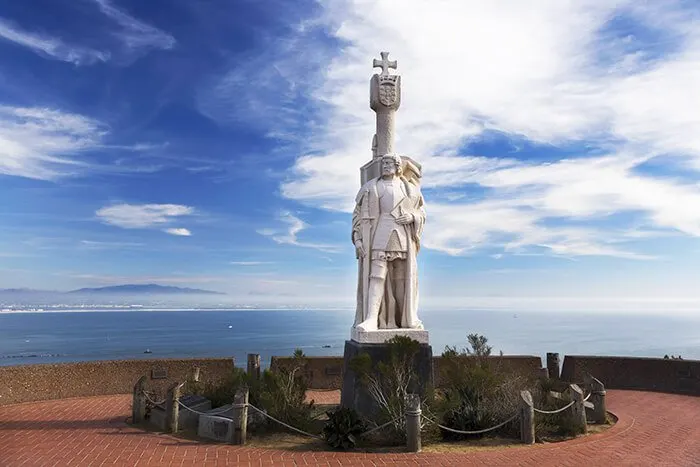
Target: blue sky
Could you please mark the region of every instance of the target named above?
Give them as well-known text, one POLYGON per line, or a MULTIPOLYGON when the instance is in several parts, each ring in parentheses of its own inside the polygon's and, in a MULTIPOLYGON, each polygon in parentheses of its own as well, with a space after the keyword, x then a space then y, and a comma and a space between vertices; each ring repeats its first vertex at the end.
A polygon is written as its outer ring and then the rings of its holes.
POLYGON ((130 0, 0 1, 0 288, 23 287, 59 290, 124 283, 155 282, 225 291, 233 302, 352 305, 356 276, 349 215, 359 182, 359 167, 369 159, 375 118, 367 102, 372 59, 389 49, 403 80, 402 106, 397 115, 397 150, 423 163, 428 219, 420 262, 421 297, 426 306, 507 306, 603 308, 622 303, 680 301, 690 310, 700 296, 695 281, 700 271, 700 8, 695 1, 662 0, 652 2, 587 0, 569 2, 471 1, 372 1, 130 0))

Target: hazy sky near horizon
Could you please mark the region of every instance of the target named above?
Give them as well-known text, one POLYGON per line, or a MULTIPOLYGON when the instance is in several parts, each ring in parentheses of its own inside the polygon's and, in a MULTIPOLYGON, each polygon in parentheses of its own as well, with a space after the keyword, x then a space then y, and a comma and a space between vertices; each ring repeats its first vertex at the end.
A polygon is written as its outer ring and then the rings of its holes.
POLYGON ((249 0, 0 0, 0 288, 68 289, 126 283, 156 283, 225 291, 233 301, 353 303, 357 267, 350 239, 350 213, 359 182, 359 167, 369 159, 375 118, 367 102, 372 59, 387 49, 398 63, 403 85, 402 105, 397 115, 397 150, 423 163, 428 218, 420 261, 421 298, 427 303, 456 304, 468 297, 516 302, 518 297, 549 297, 566 301, 699 298, 700 235, 700 7, 696 0, 616 1, 424 0, 318 1, 249 0))

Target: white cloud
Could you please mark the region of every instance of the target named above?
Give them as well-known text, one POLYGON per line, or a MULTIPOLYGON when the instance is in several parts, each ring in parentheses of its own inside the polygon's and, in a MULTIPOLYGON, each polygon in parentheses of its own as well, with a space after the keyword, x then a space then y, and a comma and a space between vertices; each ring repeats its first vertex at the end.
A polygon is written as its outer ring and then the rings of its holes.
MULTIPOLYGON (((44 33, 28 31, 6 19, 0 18, 0 38, 28 48, 38 54, 51 59, 72 63, 76 65, 90 65, 115 59, 130 58, 147 52, 153 49, 171 50, 176 44, 175 37, 155 27, 137 19, 116 7, 108 0, 94 0, 101 13, 117 24, 119 28, 111 33, 117 42, 110 46, 110 51, 95 49, 79 45, 69 44, 57 37, 51 36, 44 33)), ((110 27, 102 28, 109 31, 110 27)))
POLYGON ((190 236, 192 235, 190 230, 183 228, 167 228, 169 229, 164 229, 164 233, 165 232, 172 235, 179 236, 190 236))
MULTIPOLYGON (((379 0, 370 4, 357 1, 321 2, 326 12, 317 22, 344 44, 342 52, 308 79, 320 124, 310 125, 309 153, 297 160, 281 191, 284 196, 314 206, 348 212, 358 186, 358 168, 369 159, 374 120, 367 97, 371 60, 387 49, 398 63, 403 82, 402 106, 397 115, 397 149, 423 162, 428 197, 443 191, 451 194, 453 202, 427 202, 426 246, 452 254, 466 254, 477 248, 498 247, 509 253, 542 250, 559 255, 601 255, 645 259, 650 258, 621 245, 633 237, 618 232, 638 227, 649 237, 660 231, 676 231, 700 237, 699 190, 696 174, 691 181, 639 172, 640 165, 653 159, 671 167, 700 167, 700 118, 695 110, 700 106, 700 34, 695 25, 700 13, 681 1, 641 3, 631 1, 525 2, 510 0, 441 2, 379 0), (572 160, 525 162, 517 159, 518 154, 482 158, 459 149, 484 135, 488 130, 545 145, 585 148, 572 160), (453 197, 455 192, 472 186, 484 191, 475 199, 453 197), (613 25, 619 19, 637 25, 621 37, 613 25), (608 221, 620 213, 633 220, 608 221)), ((308 42, 306 51, 312 54, 315 44, 308 42)))
POLYGON ((93 250, 114 249, 123 249, 140 248, 146 245, 142 243, 130 242, 109 242, 101 241, 81 240, 80 244, 85 248, 93 250))
POLYGON ((110 53, 67 44, 57 38, 52 37, 39 33, 27 31, 12 23, 0 17, 0 38, 28 48, 43 56, 57 60, 73 63, 77 65, 81 65, 92 64, 96 62, 104 62, 110 59, 110 53))
POLYGON ((75 174, 85 169, 86 164, 75 158, 79 153, 98 147, 101 140, 107 131, 105 125, 95 120, 76 114, 67 113, 56 110, 34 107, 30 108, 22 107, 0 106, 0 174, 19 176, 38 179, 51 180, 63 176, 75 174))
POLYGON ((303 220, 286 211, 279 214, 278 219, 285 224, 287 224, 287 228, 284 230, 269 228, 258 229, 257 232, 262 235, 269 237, 278 244, 287 245, 292 245, 302 247, 311 248, 330 253, 336 253, 340 251, 341 247, 337 245, 323 244, 302 241, 298 239, 298 234, 308 227, 303 220))
MULTIPOLYGON (((97 217, 101 219, 105 223, 127 229, 149 228, 161 226, 183 216, 186 216, 194 213, 194 208, 188 206, 171 204, 145 204, 141 205, 120 204, 100 208, 96 213, 97 217)), ((167 232, 174 235, 186 235, 189 231, 179 228, 167 229, 167 232)))
POLYGON ((272 264, 272 262, 262 261, 232 261, 228 264, 240 266, 254 266, 268 264, 272 264))
POLYGON ((121 31, 115 34, 124 44, 128 48, 134 50, 145 50, 154 48, 161 49, 170 49, 174 47, 176 43, 175 38, 169 34, 139 20, 114 6, 110 0, 94 0, 102 12, 121 26, 121 31))

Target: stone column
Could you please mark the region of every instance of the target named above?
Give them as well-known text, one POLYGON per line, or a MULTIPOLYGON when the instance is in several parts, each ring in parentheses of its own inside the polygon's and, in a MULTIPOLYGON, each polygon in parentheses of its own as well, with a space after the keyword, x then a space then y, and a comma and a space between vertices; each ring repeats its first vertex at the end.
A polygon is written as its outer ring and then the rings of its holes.
POLYGON ((560 361, 558 353, 547 353, 546 357, 547 359, 547 367, 550 380, 551 379, 560 380, 560 361))
POLYGON ((597 424, 605 424, 607 421, 606 392, 603 383, 592 376, 590 384, 591 388, 591 394, 590 401, 594 406, 592 410, 592 421, 597 424))
POLYGON ((373 75, 370 82, 370 108, 376 112, 376 129, 372 141, 372 160, 361 168, 361 186, 370 179, 380 176, 381 156, 394 152, 395 130, 395 115, 400 106, 401 100, 401 77, 397 75, 390 75, 389 69, 397 69, 397 62, 388 60, 389 52, 381 52, 381 60, 373 59, 373 68, 382 67, 381 73, 373 75))
POLYGON ((260 354, 247 354, 247 373, 249 377, 254 380, 260 380, 261 364, 261 359, 260 354))
POLYGON ((234 397, 234 409, 238 416, 238 422, 234 427, 233 444, 240 445, 245 445, 247 438, 247 427, 248 411, 249 391, 246 387, 237 391, 234 397))
POLYGON ((532 397, 530 392, 525 390, 526 391, 521 391, 520 408, 520 421, 521 441, 526 444, 534 444, 535 440, 534 406, 532 397))
POLYGON ((583 434, 587 434, 587 421, 584 403, 584 396, 583 392, 579 386, 575 384, 571 384, 569 387, 569 394, 574 402, 571 408, 570 417, 571 415, 571 422, 577 433, 583 434))
POLYGON ((178 402, 181 395, 181 389, 184 383, 176 383, 168 389, 166 400, 166 407, 165 424, 166 430, 172 433, 176 433, 178 430, 179 406, 178 402))
POLYGON ((135 385, 134 388, 132 406, 132 422, 134 425, 142 423, 145 419, 146 403, 146 398, 144 392, 146 388, 147 376, 142 376, 135 385))
POLYGON ((407 439, 407 451, 416 453, 421 451, 421 411, 420 396, 417 394, 406 394, 406 405, 405 420, 407 439))

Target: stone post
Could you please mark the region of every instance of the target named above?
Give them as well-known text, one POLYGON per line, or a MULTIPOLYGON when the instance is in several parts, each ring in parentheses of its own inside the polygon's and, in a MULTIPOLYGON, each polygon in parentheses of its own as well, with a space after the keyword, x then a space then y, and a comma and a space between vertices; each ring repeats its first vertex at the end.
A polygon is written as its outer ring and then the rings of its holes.
POLYGON ((584 403, 584 394, 580 387, 576 384, 571 384, 568 389, 572 401, 574 402, 571 408, 570 416, 572 425, 576 433, 585 434, 587 433, 587 421, 584 403))
POLYGON ((247 437, 248 404, 249 398, 249 391, 246 387, 238 390, 235 395, 233 403, 234 405, 234 409, 237 413, 238 418, 238 422, 234 429, 233 444, 238 445, 245 445, 247 437))
POLYGON ((520 402, 520 421, 521 441, 526 444, 534 444, 535 440, 534 406, 532 397, 530 392, 526 390, 520 392, 521 397, 520 402))
POLYGON ((422 448, 421 445, 421 411, 420 396, 417 394, 406 394, 406 404, 405 419, 407 442, 407 448, 409 452, 420 452, 422 448))
POLYGON ((178 402, 181 395, 181 389, 185 383, 174 383, 168 390, 166 400, 166 407, 165 422, 166 430, 172 433, 176 433, 178 430, 179 406, 178 402))
POLYGON ((590 384, 591 388, 591 396, 589 400, 594 406, 591 412, 591 418, 594 423, 599 424, 605 424, 607 421, 606 392, 603 383, 597 379, 591 376, 591 380, 590 384))
POLYGON ((146 397, 144 393, 146 387, 146 383, 148 379, 146 376, 142 376, 137 382, 134 387, 132 406, 132 423, 136 425, 144 422, 146 407, 146 397))
POLYGON ((547 353, 546 357, 547 361, 547 366, 549 378, 551 379, 560 380, 560 361, 558 353, 547 353))
POLYGON ((261 359, 260 354, 247 354, 247 373, 249 377, 254 380, 260 380, 261 364, 261 359))

